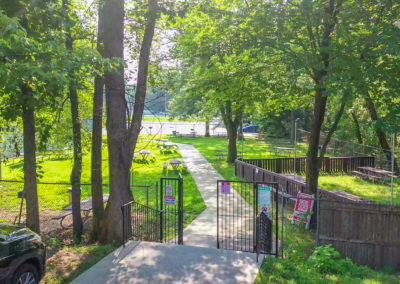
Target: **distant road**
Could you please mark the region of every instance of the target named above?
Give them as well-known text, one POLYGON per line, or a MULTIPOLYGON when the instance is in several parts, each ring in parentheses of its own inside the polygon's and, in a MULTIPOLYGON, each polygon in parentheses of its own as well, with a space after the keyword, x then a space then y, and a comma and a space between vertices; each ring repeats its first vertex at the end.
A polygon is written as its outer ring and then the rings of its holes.
MULTIPOLYGON (((160 122, 156 121, 154 122, 144 121, 142 123, 143 129, 141 133, 144 134, 153 134, 157 133, 162 134, 172 134, 172 130, 182 134, 190 134, 193 129, 199 135, 205 135, 205 122, 160 122)), ((210 124, 210 135, 219 135, 227 133, 225 127, 215 124, 210 124)))

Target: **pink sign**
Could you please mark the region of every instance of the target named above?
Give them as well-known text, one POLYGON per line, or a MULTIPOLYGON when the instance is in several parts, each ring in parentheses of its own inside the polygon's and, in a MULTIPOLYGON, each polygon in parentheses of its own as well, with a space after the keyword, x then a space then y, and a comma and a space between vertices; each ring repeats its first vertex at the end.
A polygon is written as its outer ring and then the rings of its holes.
POLYGON ((172 196, 172 185, 166 185, 166 195, 168 196, 172 196))
POLYGON ((311 213, 313 206, 313 201, 314 195, 311 195, 299 192, 297 195, 297 199, 294 210, 292 224, 294 220, 295 221, 302 221, 307 224, 308 228, 309 224, 311 217, 311 213))
POLYGON ((231 186, 230 187, 230 182, 222 182, 221 185, 221 194, 230 194, 230 190, 231 186))

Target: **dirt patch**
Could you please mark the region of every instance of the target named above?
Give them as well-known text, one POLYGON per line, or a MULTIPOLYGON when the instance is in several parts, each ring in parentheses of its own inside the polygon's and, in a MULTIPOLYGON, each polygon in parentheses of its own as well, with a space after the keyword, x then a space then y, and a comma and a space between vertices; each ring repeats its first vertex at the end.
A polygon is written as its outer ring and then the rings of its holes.
POLYGON ((98 261, 98 256, 85 252, 75 249, 69 249, 65 247, 64 248, 54 253, 47 261, 47 267, 46 276, 42 279, 41 284, 46 283, 65 283, 67 279, 76 277, 81 271, 83 266, 85 266, 84 263, 89 263, 93 262, 98 261))

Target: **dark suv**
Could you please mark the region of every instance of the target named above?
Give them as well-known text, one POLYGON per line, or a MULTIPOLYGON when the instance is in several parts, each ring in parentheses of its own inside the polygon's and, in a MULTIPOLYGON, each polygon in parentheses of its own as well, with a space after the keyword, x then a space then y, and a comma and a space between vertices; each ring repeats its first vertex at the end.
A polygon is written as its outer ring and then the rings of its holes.
POLYGON ((26 228, 8 225, 4 225, 0 224, 0 284, 26 284, 34 284, 39 283, 40 278, 43 276, 45 270, 46 254, 46 249, 39 235, 26 228))

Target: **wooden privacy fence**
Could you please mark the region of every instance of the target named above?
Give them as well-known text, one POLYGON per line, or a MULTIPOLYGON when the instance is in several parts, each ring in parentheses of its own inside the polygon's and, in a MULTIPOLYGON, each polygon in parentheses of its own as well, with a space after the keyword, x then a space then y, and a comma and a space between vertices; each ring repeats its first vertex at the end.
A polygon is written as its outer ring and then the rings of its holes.
POLYGON ((241 161, 243 160, 235 160, 235 175, 243 178, 249 181, 270 182, 277 182, 282 188, 286 189, 286 193, 293 195, 297 195, 298 192, 305 192, 305 182, 303 181, 295 180, 287 176, 264 169, 254 165, 247 163, 247 160, 241 161))
MULTIPOLYGON (((306 157, 295 157, 297 158, 285 157, 287 158, 263 159, 239 159, 242 161, 260 168, 277 173, 293 173, 295 169, 297 172, 306 172, 306 157)), ((371 155, 366 157, 324 157, 322 161, 321 172, 329 173, 344 172, 350 172, 355 170, 359 167, 363 166, 363 167, 367 166, 374 167, 375 165, 375 159, 371 155)))
POLYGON ((367 265, 374 268, 380 268, 390 266, 400 272, 400 206, 394 206, 365 201, 351 202, 345 198, 338 196, 335 192, 331 192, 321 189, 319 190, 320 200, 319 222, 320 224, 319 236, 316 242, 321 245, 332 244, 332 246, 340 252, 343 257, 348 257, 356 263, 360 265, 367 265))
MULTIPOLYGON (((363 265, 367 265, 374 268, 381 268, 386 266, 390 266, 400 272, 400 206, 394 206, 383 204, 379 204, 347 193, 342 191, 330 191, 320 188, 318 189, 319 215, 318 221, 319 227, 317 238, 317 244, 323 245, 330 244, 341 253, 342 257, 348 257, 357 264, 363 265)), ((293 175, 276 173, 246 162, 249 160, 236 160, 235 165, 235 174, 249 181, 268 182, 277 182, 286 193, 295 197, 298 192, 305 192, 306 185, 304 180, 294 180, 293 175)), ((295 199, 288 199, 289 203, 293 203, 295 199)), ((263 161, 261 160, 251 160, 254 161, 263 161)))

